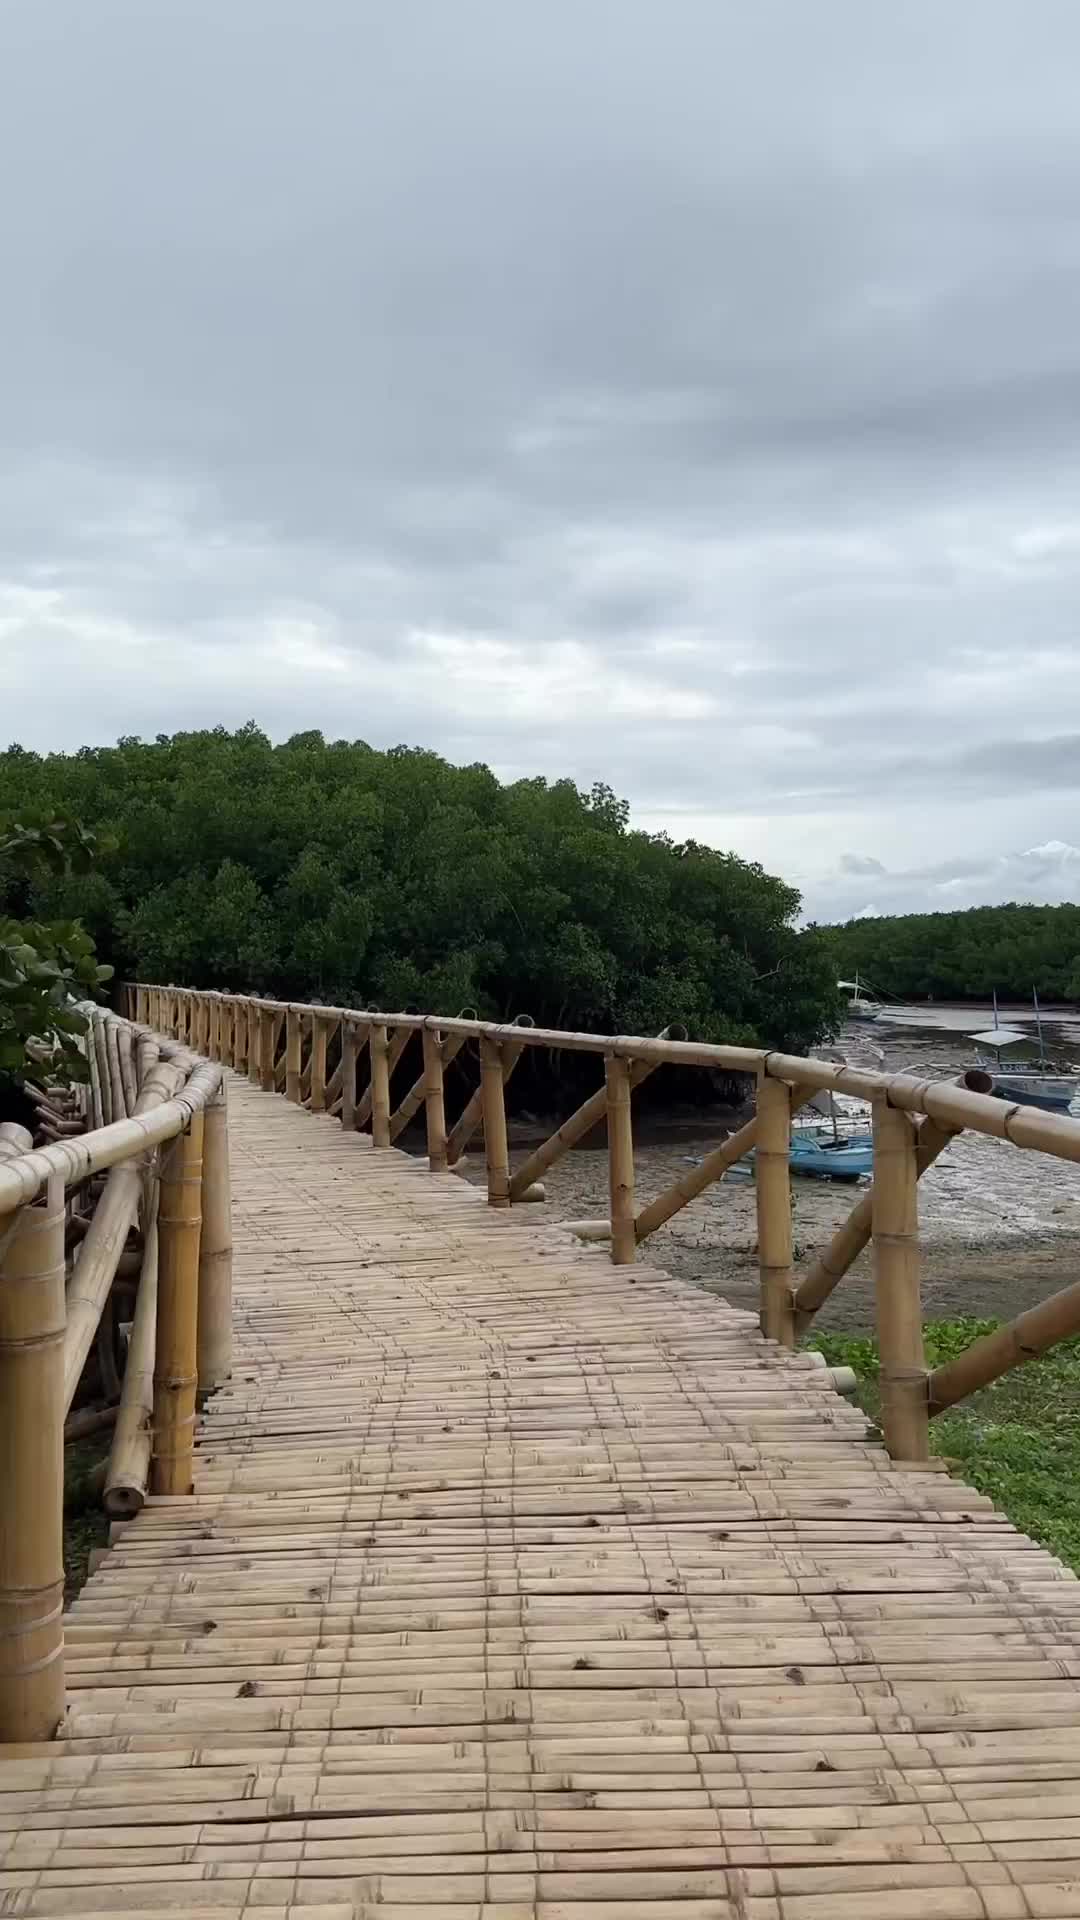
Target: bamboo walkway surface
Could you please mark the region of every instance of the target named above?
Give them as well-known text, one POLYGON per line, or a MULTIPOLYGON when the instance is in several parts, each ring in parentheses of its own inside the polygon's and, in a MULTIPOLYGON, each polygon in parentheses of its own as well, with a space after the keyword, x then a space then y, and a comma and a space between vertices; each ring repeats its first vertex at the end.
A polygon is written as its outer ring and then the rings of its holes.
POLYGON ((473 1188, 231 1078, 238 1340, 233 1377, 205 1411, 195 1497, 150 1501, 71 1607, 68 1626, 69 1712, 59 1744, 6 1750, 0 1765, 0 1915, 158 1915, 162 1909, 212 1920, 796 1920, 1013 1920, 1014 1916, 1080 1916, 1080 1584, 976 1495, 940 1471, 895 1469, 818 1367, 763 1342, 752 1318, 646 1265, 618 1269, 531 1208, 500 1214, 473 1188))

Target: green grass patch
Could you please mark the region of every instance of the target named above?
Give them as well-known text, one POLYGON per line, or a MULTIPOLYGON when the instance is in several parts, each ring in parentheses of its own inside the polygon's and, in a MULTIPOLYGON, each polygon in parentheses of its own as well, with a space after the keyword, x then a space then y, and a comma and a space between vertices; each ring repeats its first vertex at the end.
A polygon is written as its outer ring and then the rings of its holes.
MULTIPOLYGON (((991 1499, 1015 1524, 1080 1573, 1080 1340, 1072 1340, 1017 1368, 930 1424, 933 1451, 950 1460, 964 1479, 991 1499)), ((879 1410, 877 1342, 861 1335, 821 1334, 806 1343, 824 1353, 829 1364, 852 1367, 857 1377, 859 1402, 875 1421, 879 1410)), ((931 1367, 946 1362, 1000 1323, 992 1320, 965 1318, 928 1323, 924 1329, 927 1361, 931 1367)))
POLYGON ((109 1438, 106 1434, 104 1442, 97 1436, 69 1444, 65 1449, 64 1502, 63 1529, 64 1543, 65 1590, 68 1601, 79 1591, 87 1578, 89 1555, 93 1549, 107 1545, 108 1523, 103 1510, 101 1492, 94 1479, 95 1470, 108 1453, 109 1438))

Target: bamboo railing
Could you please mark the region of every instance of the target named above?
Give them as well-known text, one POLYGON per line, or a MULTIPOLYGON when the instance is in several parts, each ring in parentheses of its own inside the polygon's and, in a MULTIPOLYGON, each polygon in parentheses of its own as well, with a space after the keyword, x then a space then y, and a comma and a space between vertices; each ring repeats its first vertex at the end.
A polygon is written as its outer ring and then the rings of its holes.
POLYGON ((1080 1121, 995 1099, 978 1073, 959 1083, 877 1073, 780 1052, 696 1042, 674 1027, 650 1038, 579 1033, 454 1017, 315 1006, 161 986, 128 987, 128 1010, 136 1021, 192 1044, 204 1039, 213 1057, 248 1073, 253 1082, 320 1111, 332 1110, 349 1131, 369 1127, 373 1146, 386 1149, 424 1107, 430 1168, 437 1173, 460 1166, 467 1141, 483 1126, 489 1204, 500 1209, 542 1192, 536 1181, 592 1129, 606 1122, 610 1173, 608 1219, 580 1225, 583 1237, 608 1239, 614 1263, 631 1263, 638 1246, 754 1148, 761 1322, 765 1336, 791 1348, 861 1253, 872 1245, 885 1445, 895 1460, 927 1459, 931 1417, 1036 1352, 1080 1330, 1080 1282, 930 1372, 923 1353, 917 1182, 963 1129, 1080 1164, 1080 1121), (660 1195, 635 1209, 631 1094, 649 1074, 664 1063, 754 1076, 757 1087, 757 1115, 660 1195), (874 1184, 803 1275, 795 1271, 789 1150, 792 1115, 822 1089, 854 1095, 872 1103, 875 1154, 874 1184), (512 1172, 507 1143, 505 1088, 511 1073, 528 1047, 592 1054, 604 1061, 604 1084, 512 1172), (480 1081, 455 1122, 447 1127, 446 1070, 475 1041, 480 1055, 480 1081), (404 1095, 394 1104, 393 1076, 412 1045, 418 1053, 404 1095))
POLYGON ((204 1009, 184 1022, 184 1039, 160 1037, 166 1027, 180 1030, 180 1000, 159 1005, 158 1032, 96 1007, 86 1007, 88 1080, 81 1118, 65 1089, 38 1089, 41 1147, 23 1129, 6 1126, 0 1136, 0 1743, 49 1740, 65 1711, 63 1649, 63 1450, 65 1434, 115 1425, 105 1477, 105 1508, 115 1518, 131 1517, 148 1491, 183 1494, 191 1491, 196 1391, 217 1385, 229 1371, 231 1332, 231 1230, 226 1108, 222 1068, 187 1045, 193 1035, 233 1050, 235 1025, 226 1033, 222 1007, 211 1035, 204 1009), (91 1348, 109 1320, 110 1364, 113 1289, 135 1267, 135 1303, 118 1403, 65 1421, 91 1348))

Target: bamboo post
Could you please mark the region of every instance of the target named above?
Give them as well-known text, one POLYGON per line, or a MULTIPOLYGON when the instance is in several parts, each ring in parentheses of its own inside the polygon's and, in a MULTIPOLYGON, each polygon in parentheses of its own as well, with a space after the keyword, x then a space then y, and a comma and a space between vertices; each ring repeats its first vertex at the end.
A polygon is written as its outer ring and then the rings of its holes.
POLYGON ((204 1112, 202 1185, 201 1196, 202 1221, 199 1245, 197 1347, 198 1390, 208 1393, 229 1377, 232 1359, 232 1218, 227 1107, 224 1084, 204 1112))
POLYGON ((53 1176, 43 1199, 0 1219, 0 1743, 51 1741, 64 1714, 63 1625, 63 1474, 64 1190, 62 1176, 53 1176))
POLYGON ((126 1089, 121 1069, 119 1045, 120 1020, 105 1014, 102 1021, 103 1025, 111 1093, 112 1110, 114 1119, 121 1119, 128 1116, 126 1089))
POLYGON ((237 1071, 246 1073, 248 1066, 249 1001, 245 998, 238 998, 234 1003, 234 1053, 233 1064, 237 1071))
POLYGON ((447 1168, 447 1134, 445 1112, 443 1066, 443 1047, 438 1033, 425 1027, 422 1036, 425 1080, 424 1097, 426 1116, 429 1168, 430 1172, 445 1172, 447 1168))
POLYGON ((611 1259, 613 1264, 633 1264, 635 1257, 634 1206, 634 1162, 631 1099, 631 1063, 623 1058, 611 1055, 606 1058, 605 1070, 611 1239, 611 1259))
POLYGON ((260 1084, 262 1090, 271 1092, 275 1091, 275 1047, 278 1016, 274 1009, 263 1006, 259 1011, 259 1020, 260 1032, 259 1038, 260 1084))
MULTIPOLYGON (((871 1238, 873 1197, 872 1190, 862 1195, 845 1222, 838 1228, 825 1252, 819 1256, 796 1289, 795 1298, 796 1333, 800 1336, 843 1277, 869 1244, 871 1238)), ((956 1130, 940 1127, 928 1117, 919 1126, 916 1148, 916 1179, 920 1178, 956 1136, 956 1130)))
MULTIPOLYGON (((642 1209, 635 1219, 635 1234, 639 1244, 714 1183, 755 1147, 757 1140, 757 1121, 753 1118, 703 1158, 701 1162, 676 1181, 642 1209)), ((793 1091, 791 1106, 792 1115, 812 1097, 810 1090, 793 1091)))
POLYGON ((301 1096, 302 1042, 301 1015, 298 1008, 289 1005, 286 1015, 286 1081, 285 1086, 286 1098, 294 1104, 299 1104, 301 1096))
POLYGON ((96 1068, 101 1110, 101 1124, 108 1125, 121 1116, 113 1111, 113 1094, 105 1035, 104 1017, 97 1008, 91 1016, 91 1040, 96 1068))
POLYGON ((344 1131, 355 1131, 356 1117, 356 1081, 360 1036, 359 1031, 354 1023, 343 1017, 342 1021, 341 1096, 341 1126, 344 1131))
MULTIPOLYGON (((426 1051, 424 1069, 391 1117, 391 1140, 395 1141, 415 1116, 425 1101, 427 1084, 426 1051)), ((440 1041, 441 1068, 443 1072, 465 1045, 466 1035, 448 1035, 440 1041)), ((479 1110, 476 1117, 479 1125, 479 1110)))
MULTIPOLYGON (((401 1057, 412 1038, 413 1029, 408 1027, 389 1030, 387 1061, 387 1100, 389 1106, 391 1078, 401 1057)), ((356 1126, 362 1129, 372 1116, 374 1093, 374 1072, 371 1082, 358 1102, 356 1112, 356 1126)), ((388 1031, 384 1024, 383 1031, 388 1031)))
POLYGON ((158 1222, 159 1240, 159 1278, 154 1381, 152 1487, 155 1494, 189 1494, 192 1490, 196 1390, 203 1115, 194 1114, 188 1128, 163 1148, 158 1222))
POLYGON ((326 1104, 326 1079, 328 1028, 326 1019, 315 1013, 312 1017, 310 1112, 324 1112, 326 1104))
POLYGON ((371 1086, 369 1090, 371 1101, 372 1139, 375 1148, 390 1147, 390 1082, 389 1043, 386 1025, 372 1026, 370 1040, 371 1062, 371 1086))
POLYGON ((757 1139, 755 1171, 760 1300, 760 1323, 763 1334, 790 1348, 795 1345, 792 1288, 793 1252, 790 1170, 791 1090, 785 1082, 761 1073, 757 1093, 757 1139))
POLYGON ((510 1204, 509 1154, 505 1106, 505 1090, 501 1044, 484 1036, 480 1043, 481 1065, 481 1092, 489 1205, 496 1208, 508 1208, 510 1204))
POLYGON ((157 1175, 155 1167, 144 1185, 144 1249, 116 1425, 106 1470, 104 1501, 106 1513, 113 1519, 130 1519, 144 1504, 150 1466, 158 1276, 157 1175))
POLYGON ((873 1256, 878 1335, 883 1434, 891 1457, 918 1462, 929 1457, 927 1378, 923 1345, 917 1210, 916 1132, 907 1114, 890 1106, 885 1095, 879 1095, 873 1102, 874 1174, 872 1193, 873 1256))
POLYGON ((247 1054, 249 1083, 254 1086, 261 1086, 261 1048, 263 1035, 260 1003, 254 999, 248 1002, 248 1043, 247 1054))

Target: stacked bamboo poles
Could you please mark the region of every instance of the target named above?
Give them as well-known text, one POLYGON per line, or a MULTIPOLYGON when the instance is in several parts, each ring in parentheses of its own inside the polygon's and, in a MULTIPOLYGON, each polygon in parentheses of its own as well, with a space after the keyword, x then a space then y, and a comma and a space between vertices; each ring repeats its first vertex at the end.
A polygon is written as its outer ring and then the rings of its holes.
POLYGON ((151 1466, 153 1492, 163 1495, 188 1494, 192 1489, 197 1376, 197 1343, 203 1128, 203 1113, 193 1115, 189 1127, 162 1150, 158 1217, 159 1269, 153 1397, 154 1433, 151 1466))
POLYGON ((791 1132, 791 1092, 784 1082, 767 1078, 763 1072, 757 1088, 757 1136, 755 1173, 761 1328, 764 1335, 790 1348, 795 1345, 792 1294, 793 1249, 790 1160, 791 1132))
POLYGON ((62 1179, 54 1175, 42 1201, 25 1205, 14 1216, 0 1220, 0 1639, 0 1743, 51 1740, 64 1713, 62 1508, 63 1488, 64 1195, 62 1179))
POLYGON ((605 1077, 608 1146, 611 1259, 615 1265, 633 1264, 635 1256, 634 1215, 634 1172, 631 1097, 632 1066, 625 1060, 611 1056, 606 1060, 605 1077))
POLYGON ((928 1396, 923 1344, 917 1212, 916 1130, 907 1114, 890 1106, 884 1095, 877 1096, 873 1109, 874 1177, 872 1192, 872 1231, 882 1407, 882 1427, 889 1452, 895 1458, 924 1462, 929 1456, 928 1396))

